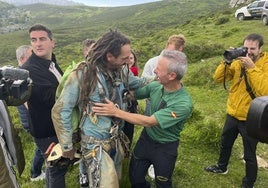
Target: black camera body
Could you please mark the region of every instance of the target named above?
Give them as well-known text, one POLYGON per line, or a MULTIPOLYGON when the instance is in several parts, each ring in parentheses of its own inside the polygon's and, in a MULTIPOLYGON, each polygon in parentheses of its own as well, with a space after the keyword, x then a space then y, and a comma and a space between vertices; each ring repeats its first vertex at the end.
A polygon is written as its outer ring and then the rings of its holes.
POLYGON ((242 56, 243 57, 245 57, 246 56, 248 52, 248 48, 246 47, 242 47, 244 46, 232 49, 226 50, 223 55, 225 60, 225 63, 230 65, 232 62, 232 60, 242 56))
POLYGON ((27 70, 16 68, 9 66, 5 66, 1 68, 0 69, 0 100, 5 100, 10 97, 14 98, 19 100, 24 98, 27 94, 27 92, 31 83, 31 79, 29 77, 29 73, 27 70))

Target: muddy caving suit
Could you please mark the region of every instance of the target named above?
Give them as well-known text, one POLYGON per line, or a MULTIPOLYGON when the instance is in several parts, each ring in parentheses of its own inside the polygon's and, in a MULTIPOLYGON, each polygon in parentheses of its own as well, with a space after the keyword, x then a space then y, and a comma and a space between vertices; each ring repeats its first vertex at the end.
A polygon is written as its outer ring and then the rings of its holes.
MULTIPOLYGON (((124 153, 127 152, 128 140, 121 130, 124 122, 120 119, 103 116, 96 116, 91 111, 91 105, 95 102, 102 102, 106 98, 112 101, 121 109, 126 109, 126 104, 127 102, 125 92, 126 87, 132 90, 147 84, 149 79, 135 77, 132 73, 129 72, 127 67, 123 67, 122 71, 116 72, 97 71, 98 81, 89 101, 86 106, 85 110, 82 110, 80 105, 80 112, 84 112, 80 125, 81 129, 81 143, 82 155, 87 164, 89 179, 89 187, 100 187, 119 188, 119 180, 121 177, 121 164, 124 157, 124 153)), ((80 82, 82 76, 81 72, 72 71, 67 80, 60 96, 53 107, 52 114, 53 120, 60 144, 63 150, 68 151, 73 147, 72 139, 71 116, 72 109, 77 105, 80 93, 80 82)))

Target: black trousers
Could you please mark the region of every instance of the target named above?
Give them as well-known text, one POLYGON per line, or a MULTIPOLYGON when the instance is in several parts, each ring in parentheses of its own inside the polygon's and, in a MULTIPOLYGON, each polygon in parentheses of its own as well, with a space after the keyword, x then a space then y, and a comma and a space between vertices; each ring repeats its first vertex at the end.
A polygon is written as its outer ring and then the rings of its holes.
MULTIPOLYGON (((46 167, 46 188, 64 188, 66 187, 65 180, 65 175, 68 169, 67 166, 62 167, 58 166, 54 166, 52 167, 46 167)), ((38 139, 39 138, 34 138, 34 140, 37 146, 41 151, 42 155, 43 153, 43 156, 49 146, 52 142, 57 143, 58 143, 58 140, 56 136, 53 136, 53 137, 38 139)))
POLYGON ((177 157, 177 150, 179 143, 179 141, 167 143, 164 144, 156 142, 149 137, 144 129, 142 132, 140 137, 135 147, 131 158, 129 171, 130 173, 130 179, 132 188, 149 188, 150 186, 148 182, 146 182, 145 177, 148 169, 151 164, 155 165, 154 166, 155 174, 155 182, 157 188, 172 188, 172 176, 174 169, 177 157))
POLYGON ((256 149, 258 141, 248 136, 246 129, 245 121, 240 121, 233 117, 229 115, 227 115, 225 124, 224 125, 221 137, 221 141, 220 156, 218 161, 218 165, 222 168, 227 168, 231 154, 232 148, 235 141, 239 133, 242 137, 244 152, 245 168, 246 174, 244 178, 243 179, 243 184, 246 185, 253 186, 256 180, 258 166, 257 168, 256 149))

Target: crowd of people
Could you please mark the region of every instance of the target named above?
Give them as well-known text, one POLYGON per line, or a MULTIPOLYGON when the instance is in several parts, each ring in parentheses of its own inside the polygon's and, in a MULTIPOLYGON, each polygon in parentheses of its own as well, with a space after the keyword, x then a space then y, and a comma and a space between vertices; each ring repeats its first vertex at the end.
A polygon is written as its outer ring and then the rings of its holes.
MULTIPOLYGON (((102 35, 98 40, 87 39, 82 42, 83 59, 75 65, 63 85, 62 80, 63 72, 58 64, 53 50, 55 46, 52 31, 43 24, 35 24, 29 29, 30 45, 19 46, 16 52, 19 68, 28 71, 32 82, 31 93, 28 98, 19 105, 18 109, 23 129, 32 136, 35 146, 35 153, 33 157, 30 173, 31 182, 45 179, 47 188, 66 188, 65 176, 68 170, 69 165, 58 163, 46 163, 47 156, 53 154, 54 144, 60 144, 60 152, 54 151, 62 159, 67 159, 71 165, 78 151, 81 155, 79 166, 78 183, 82 187, 96 188, 100 187, 119 188, 120 179, 127 174, 122 174, 122 161, 126 158, 130 158, 129 171, 129 177, 132 188, 149 188, 150 184, 147 180, 148 167, 153 173, 156 188, 173 188, 172 179, 180 143, 180 134, 185 124, 191 115, 193 108, 192 98, 187 89, 181 81, 187 70, 187 57, 183 51, 186 45, 186 39, 182 34, 169 36, 166 46, 161 54, 149 60, 145 65, 141 76, 139 76, 138 57, 132 49, 130 39, 123 34, 116 30, 110 30, 102 35), (79 108, 79 145, 73 142, 72 112, 79 108), (146 108, 144 114, 139 114, 137 108, 140 99, 146 99, 146 108), (136 144, 132 147, 135 126, 143 127, 136 144), (62 87, 61 93, 57 93, 58 86, 62 87)), ((206 167, 205 171, 220 174, 226 174, 229 160, 234 142, 239 133, 242 137, 244 149, 245 169, 246 174, 242 179, 241 188, 253 188, 257 177, 257 168, 256 150, 258 141, 248 136, 245 124, 250 103, 255 97, 268 95, 268 53, 261 51, 264 41, 261 35, 253 33, 245 37, 243 44, 247 51, 246 57, 240 56, 230 63, 223 60, 217 68, 213 77, 216 82, 232 81, 227 102, 227 114, 221 137, 220 157, 216 165, 206 167)), ((4 180, 0 179, 0 188, 3 183, 12 187, 18 187, 15 175, 9 172, 10 176, 4 180)), ((6 125, 1 125, 0 129, 1 137, 5 131, 1 131, 6 125)), ((5 104, 0 103, 0 107, 6 109, 5 104)), ((0 158, 4 156, 0 150, 0 158)))

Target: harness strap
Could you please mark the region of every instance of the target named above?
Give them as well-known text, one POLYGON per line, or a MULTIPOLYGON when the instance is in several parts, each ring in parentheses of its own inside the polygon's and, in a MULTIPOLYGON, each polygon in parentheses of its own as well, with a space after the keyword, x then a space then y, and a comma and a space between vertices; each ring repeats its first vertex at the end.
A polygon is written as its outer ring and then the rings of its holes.
POLYGON ((113 146, 112 141, 110 138, 105 140, 98 139, 91 136, 86 136, 88 135, 81 134, 82 142, 86 144, 95 144, 97 146, 102 146, 103 149, 107 152, 109 152, 113 146))
POLYGON ((101 143, 108 144, 112 141, 111 140, 109 137, 109 139, 105 139, 105 140, 95 138, 91 136, 86 136, 88 135, 81 134, 81 137, 83 141, 89 144, 101 143))

